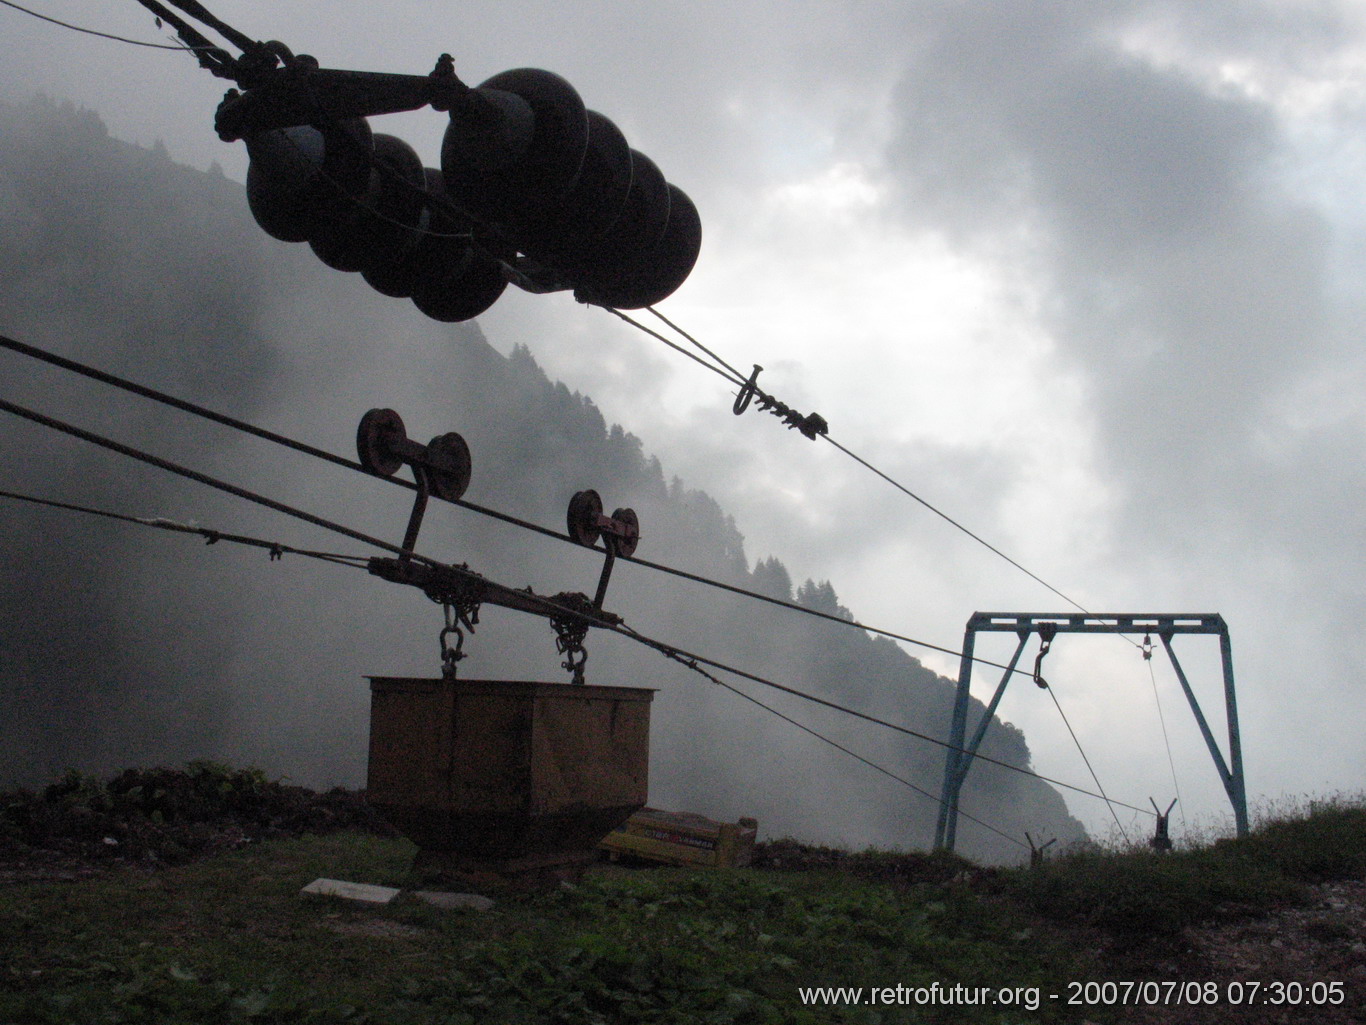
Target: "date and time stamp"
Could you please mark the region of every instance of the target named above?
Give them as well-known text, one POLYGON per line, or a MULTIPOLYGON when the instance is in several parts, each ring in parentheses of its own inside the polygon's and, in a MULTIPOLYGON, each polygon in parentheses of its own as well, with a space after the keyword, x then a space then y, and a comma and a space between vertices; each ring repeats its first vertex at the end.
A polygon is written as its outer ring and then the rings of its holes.
POLYGON ((1248 980, 1220 982, 1206 981, 1136 981, 1068 982, 1064 994, 1048 994, 1050 1000, 1077 1006, 1120 1006, 1143 1005, 1153 1006, 1204 1005, 1251 1006, 1295 1006, 1306 1007, 1342 1005, 1348 999, 1343 981, 1248 980))
POLYGON ((1060 993, 1032 986, 983 987, 935 982, 922 986, 848 987, 798 987, 802 1003, 809 1005, 875 1006, 1010 1007, 1032 1012, 1048 1005, 1088 1008, 1138 1006, 1172 1006, 1295 1007, 1306 1008, 1341 1006, 1351 999, 1345 982, 1320 980, 1172 981, 1109 980, 1067 982, 1060 993))

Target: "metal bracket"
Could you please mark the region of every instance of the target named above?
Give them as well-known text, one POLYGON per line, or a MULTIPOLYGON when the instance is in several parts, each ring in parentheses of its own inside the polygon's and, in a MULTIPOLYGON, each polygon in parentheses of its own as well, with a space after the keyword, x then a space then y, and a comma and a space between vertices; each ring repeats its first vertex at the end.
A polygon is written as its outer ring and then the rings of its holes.
POLYGON ((1051 623, 1042 623, 1037 626, 1041 642, 1036 657, 1033 672, 1033 681, 1040 689, 1047 689, 1048 684, 1041 674, 1042 661, 1051 649, 1051 644, 1056 634, 1056 625, 1051 623))
POLYGON ((1046 858, 1046 854, 1049 848, 1057 842, 1056 838, 1052 838, 1040 846, 1036 845, 1030 833, 1026 831, 1025 836, 1030 848, 1030 868, 1037 868, 1042 866, 1046 858))
POLYGON ((1174 798, 1170 803, 1165 812, 1159 809, 1154 800, 1150 796, 1149 801, 1153 806, 1156 817, 1154 837, 1149 841, 1149 845, 1159 853, 1169 852, 1174 847, 1169 835, 1169 819, 1171 811, 1178 801, 1174 798))
POLYGON ((320 68, 314 58, 301 54, 296 57, 285 53, 264 52, 265 59, 250 63, 238 62, 241 72, 237 82, 245 91, 230 90, 216 111, 215 130, 224 142, 238 141, 252 132, 417 110, 429 105, 440 111, 455 111, 478 96, 455 75, 452 56, 443 53, 429 76, 320 68), (278 56, 285 62, 278 66, 268 64, 271 56, 278 56))
POLYGON ((471 481, 471 456, 463 437, 453 432, 437 436, 426 447, 409 440, 401 417, 391 409, 372 409, 363 416, 357 431, 357 453, 363 469, 380 477, 392 477, 405 463, 413 469, 417 492, 398 558, 372 557, 367 564, 370 573, 395 583, 416 587, 446 609, 446 623, 440 637, 445 675, 453 676, 462 652, 464 633, 473 631, 481 603, 495 604, 548 618, 556 632, 556 646, 576 684, 583 684, 586 658, 583 642, 589 628, 621 626, 622 619, 603 608, 616 557, 633 555, 640 537, 639 521, 633 509, 621 508, 605 517, 600 497, 592 489, 575 493, 568 506, 567 527, 572 540, 592 549, 601 538, 605 559, 594 598, 571 592, 543 598, 530 589, 516 590, 490 582, 466 566, 444 565, 415 557, 416 541, 430 495, 457 503, 471 481), (445 641, 450 634, 457 636, 454 648, 445 641))

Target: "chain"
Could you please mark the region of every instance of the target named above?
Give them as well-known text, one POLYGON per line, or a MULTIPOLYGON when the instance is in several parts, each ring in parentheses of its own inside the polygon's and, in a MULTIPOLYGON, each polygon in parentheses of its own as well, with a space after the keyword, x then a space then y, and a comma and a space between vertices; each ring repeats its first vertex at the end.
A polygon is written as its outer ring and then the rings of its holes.
POLYGON ((562 616, 550 616, 550 623, 556 634, 556 650, 566 658, 560 665, 571 672, 573 685, 584 685, 584 669, 587 659, 584 642, 589 626, 589 620, 584 617, 594 615, 596 610, 591 601, 583 593, 561 593, 552 599, 557 605, 567 608, 571 614, 562 616))
POLYGON ((456 679, 458 662, 467 657, 463 650, 465 632, 474 633, 474 626, 478 623, 479 603, 466 598, 453 600, 441 600, 445 624, 439 635, 442 663, 442 674, 444 679, 452 680, 456 679), (449 644, 447 639, 452 633, 456 637, 454 648, 449 644))

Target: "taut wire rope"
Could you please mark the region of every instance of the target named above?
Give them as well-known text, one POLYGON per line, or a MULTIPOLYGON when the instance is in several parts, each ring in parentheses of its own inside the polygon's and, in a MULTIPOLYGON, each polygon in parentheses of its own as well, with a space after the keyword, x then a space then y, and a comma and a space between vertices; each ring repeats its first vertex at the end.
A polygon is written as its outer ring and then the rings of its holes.
MULTIPOLYGON (((0 398, 0 410, 115 452, 314 525, 472 581, 506 591, 514 591, 463 567, 444 564, 346 526, 251 491, 0 398)), ((719 661, 644 635, 630 628, 599 619, 591 619, 591 625, 620 634, 673 658, 689 659, 865 721, 930 743, 943 748, 967 752, 943 740, 780 683, 719 661)), ((1029 777, 1144 814, 1154 814, 1146 809, 977 753, 973 757, 1029 777)), ((586 619, 582 612, 557 603, 553 599, 525 591, 515 591, 539 604, 545 613, 575 620, 586 619)))

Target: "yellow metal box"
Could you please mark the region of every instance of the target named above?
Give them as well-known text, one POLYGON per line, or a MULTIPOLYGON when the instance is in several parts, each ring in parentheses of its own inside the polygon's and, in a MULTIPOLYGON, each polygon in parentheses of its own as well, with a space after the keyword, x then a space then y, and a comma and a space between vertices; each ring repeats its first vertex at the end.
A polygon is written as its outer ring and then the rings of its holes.
POLYGON ((758 827, 754 819, 743 818, 737 823, 722 823, 692 813, 675 813, 648 808, 633 814, 602 841, 599 847, 613 855, 625 854, 663 863, 682 866, 733 867, 749 865, 758 827))

